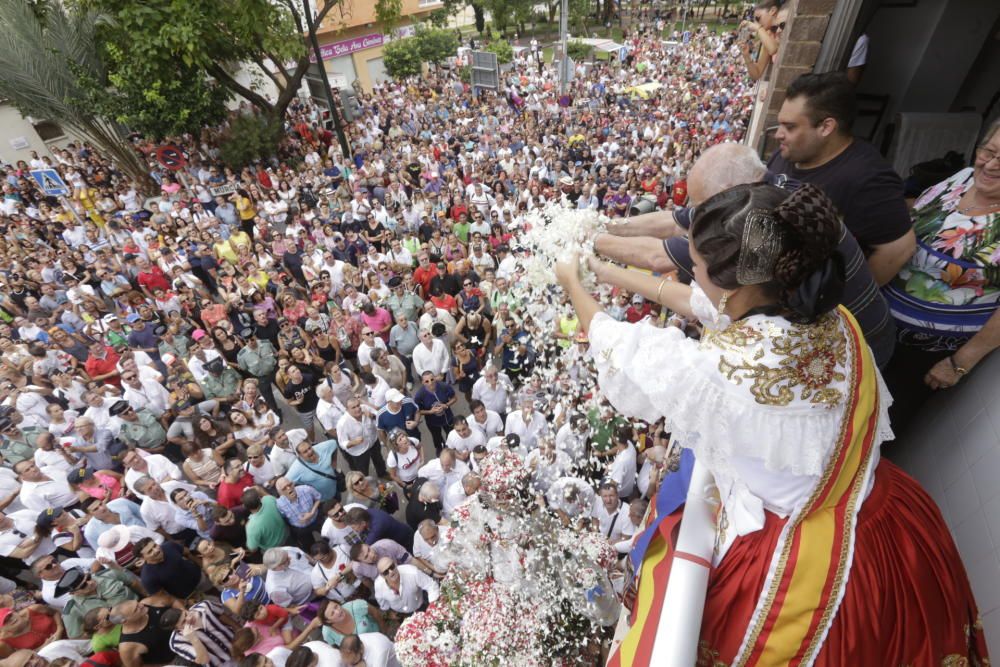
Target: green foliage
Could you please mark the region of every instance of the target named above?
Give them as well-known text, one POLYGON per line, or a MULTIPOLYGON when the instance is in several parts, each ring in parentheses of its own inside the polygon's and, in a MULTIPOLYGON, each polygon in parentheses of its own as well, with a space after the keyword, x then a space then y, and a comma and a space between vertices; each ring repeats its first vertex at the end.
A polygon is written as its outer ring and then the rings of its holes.
POLYGON ((115 68, 105 83, 95 80, 85 72, 77 70, 80 85, 88 105, 96 112, 144 135, 159 139, 173 135, 199 132, 203 126, 217 124, 225 117, 225 103, 231 96, 230 91, 206 77, 201 70, 177 62, 171 71, 160 71, 151 75, 145 62, 118 62, 122 52, 114 44, 105 44, 108 60, 115 62, 115 68))
POLYGON ((220 156, 224 163, 236 172, 255 161, 271 157, 282 135, 282 125, 266 114, 256 113, 236 116, 220 141, 220 156))
POLYGON ((101 56, 96 35, 102 17, 98 13, 56 2, 26 2, 22 0, 0 0, 0 96, 6 99, 23 114, 44 118, 58 123, 77 136, 93 143, 108 156, 145 191, 151 191, 154 185, 145 166, 128 142, 126 129, 89 103, 89 88, 81 83, 81 77, 93 82, 107 81, 107 71, 101 56))
POLYGON ((402 0, 376 0, 375 5, 375 9, 376 19, 383 25, 383 31, 387 34, 391 34, 393 30, 396 26, 402 13, 402 0))
POLYGON ((446 6, 433 11, 428 15, 427 20, 432 26, 439 28, 446 28, 448 20, 452 14, 448 7, 446 6))
POLYGON ((592 50, 592 47, 578 40, 574 40, 567 42, 568 54, 571 60, 579 62, 587 58, 590 54, 592 50))
POLYGON ((482 0, 482 5, 490 14, 494 27, 501 33, 506 33, 508 26, 514 28, 530 21, 535 2, 531 0, 482 0))
POLYGON ((419 26, 415 35, 407 38, 392 41, 384 47, 383 54, 384 62, 390 75, 399 78, 418 75, 421 71, 421 63, 438 64, 455 55, 459 44, 455 31, 439 28, 419 26))
POLYGON ((459 77, 462 82, 467 84, 471 84, 471 67, 468 65, 463 65, 459 70, 459 77))
MULTIPOLYGON (((107 17, 98 36, 106 47, 101 55, 108 62, 108 81, 120 91, 122 107, 115 116, 132 119, 154 128, 169 128, 169 118, 150 118, 158 110, 178 109, 186 119, 212 119, 224 97, 219 87, 244 98, 258 108, 281 116, 298 89, 309 64, 304 35, 307 23, 300 0, 74 0, 78 4, 107 17), (258 84, 243 85, 232 75, 232 69, 243 63, 254 63, 279 91, 278 100, 274 104, 260 93, 258 84), (140 109, 143 88, 153 91, 152 109, 140 109)), ((376 13, 390 22, 399 16, 402 0, 377 0, 376 13)), ((359 2, 364 0, 333 0, 318 4, 317 24, 342 1, 359 2)))
POLYGON ((392 41, 384 47, 383 52, 384 63, 389 74, 396 78, 404 78, 420 74, 422 60, 419 40, 415 36, 392 41))
POLYGON ((513 59, 513 49, 507 41, 503 40, 497 40, 492 42, 485 47, 485 50, 493 53, 497 55, 498 64, 505 64, 511 62, 513 59))
POLYGON ((417 40, 421 58, 428 63, 438 64, 457 54, 459 43, 454 31, 440 28, 426 28, 420 27, 413 39, 417 40))

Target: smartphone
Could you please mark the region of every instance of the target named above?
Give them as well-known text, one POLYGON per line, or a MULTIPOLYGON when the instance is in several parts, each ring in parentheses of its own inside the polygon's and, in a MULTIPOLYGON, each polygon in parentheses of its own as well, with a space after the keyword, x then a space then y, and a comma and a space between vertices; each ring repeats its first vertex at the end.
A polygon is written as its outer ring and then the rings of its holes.
POLYGON ((240 579, 243 580, 247 579, 249 576, 251 571, 250 566, 245 563, 241 563, 235 568, 235 572, 240 579))

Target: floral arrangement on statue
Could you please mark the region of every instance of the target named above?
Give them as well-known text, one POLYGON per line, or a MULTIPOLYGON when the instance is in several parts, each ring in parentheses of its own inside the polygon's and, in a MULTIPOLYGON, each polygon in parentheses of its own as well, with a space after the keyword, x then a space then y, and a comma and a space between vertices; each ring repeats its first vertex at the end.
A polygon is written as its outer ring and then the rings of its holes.
POLYGON ((395 639, 397 657, 405 667, 444 666, 457 667, 574 665, 596 648, 601 631, 616 622, 620 608, 609 579, 616 560, 615 550, 601 534, 567 528, 536 504, 529 488, 530 474, 517 454, 503 448, 490 453, 483 462, 481 491, 455 510, 438 548, 449 569, 442 583, 442 595, 424 611, 404 621, 395 639))

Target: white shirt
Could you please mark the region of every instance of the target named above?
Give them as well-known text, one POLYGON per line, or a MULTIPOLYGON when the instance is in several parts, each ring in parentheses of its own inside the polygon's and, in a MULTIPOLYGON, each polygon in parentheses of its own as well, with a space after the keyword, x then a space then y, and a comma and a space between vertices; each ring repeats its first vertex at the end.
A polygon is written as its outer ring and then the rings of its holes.
POLYGON ((373 420, 370 415, 363 413, 360 421, 346 412, 337 423, 337 439, 342 449, 347 453, 353 456, 358 456, 370 449, 377 440, 377 431, 373 420), (348 445, 349 442, 359 437, 363 439, 361 443, 353 445, 348 445))
POLYGON ((142 378, 140 388, 135 388, 123 383, 123 398, 131 405, 134 410, 146 409, 156 417, 160 418, 169 406, 170 400, 169 392, 157 381, 142 378))
POLYGON ((50 508, 63 508, 74 504, 79 501, 66 480, 66 473, 60 469, 47 467, 40 471, 51 479, 36 482, 22 481, 19 497, 21 504, 28 509, 38 513, 50 508))
POLYGON ((293 606, 307 603, 313 596, 313 589, 311 575, 312 567, 306 554, 296 547, 280 547, 288 556, 289 563, 287 568, 281 571, 268 570, 265 581, 265 589, 274 603, 284 606, 293 606))
POLYGON ((546 494, 546 500, 551 508, 565 513, 572 518, 589 515, 592 513, 595 499, 595 493, 592 486, 584 480, 576 477, 563 477, 553 483, 549 488, 546 494), (567 498, 567 493, 572 487, 577 489, 576 499, 572 501, 567 498))
POLYGON ((446 473, 442 468, 440 459, 436 458, 423 466, 419 469, 418 476, 423 477, 428 480, 433 482, 443 491, 456 481, 459 481, 465 474, 469 472, 469 467, 465 462, 456 459, 453 469, 446 473))
POLYGON ((449 518, 454 509, 466 501, 470 496, 466 494, 462 481, 459 479, 448 486, 448 487, 442 495, 442 514, 445 518, 449 518))
POLYGON ((472 390, 472 398, 483 402, 487 409, 499 413, 506 413, 508 410, 507 402, 509 393, 513 392, 513 387, 511 382, 505 374, 498 373, 497 381, 495 387, 490 385, 485 376, 479 378, 474 384, 472 390))
POLYGON ((367 667, 399 667, 400 664, 397 659, 395 654, 393 642, 388 639, 385 635, 377 632, 365 633, 358 636, 364 647, 363 659, 367 667))
POLYGON ((469 416, 468 421, 469 426, 482 433, 485 439, 488 440, 503 432, 504 424, 498 413, 488 408, 486 410, 486 419, 484 423, 480 423, 476 418, 474 414, 469 416))
MULTIPOLYGON (((332 548, 336 555, 336 559, 332 566, 328 568, 319 562, 315 563, 310 575, 314 591, 326 586, 329 581, 335 574, 340 573, 341 577, 351 569, 351 560, 349 554, 344 545, 339 545, 332 548)), ((357 590, 361 583, 360 578, 355 578, 354 583, 350 584, 342 578, 337 585, 326 593, 326 598, 342 602, 357 590)))
POLYGON ((618 484, 619 496, 623 498, 627 498, 632 495, 635 488, 636 477, 637 457, 635 448, 630 443, 626 448, 615 456, 608 470, 608 477, 612 479, 618 484))
POLYGON ((430 371, 437 375, 446 375, 450 366, 450 356, 447 347, 444 342, 439 339, 433 339, 430 350, 423 341, 415 347, 412 354, 413 364, 418 378, 426 371, 430 371))
POLYGON ((221 354, 213 348, 208 350, 203 350, 205 358, 204 361, 194 354, 188 359, 187 364, 189 370, 198 384, 201 385, 209 374, 204 367, 208 362, 216 358, 220 358, 221 354))
POLYGON ((276 465, 266 455, 264 461, 261 465, 257 466, 248 461, 244 466, 244 469, 249 472, 255 484, 265 486, 281 474, 276 465))
POLYGON ((540 493, 545 493, 554 482, 569 473, 573 463, 563 452, 556 450, 554 460, 548 461, 542 456, 541 449, 535 449, 528 453, 525 459, 525 466, 532 471, 533 479, 533 485, 540 493))
POLYGON ((359 344, 357 352, 358 362, 361 366, 366 367, 371 366, 371 358, 372 352, 376 349, 387 350, 386 344, 378 335, 372 337, 375 343, 371 345, 364 341, 359 344))
POLYGON ((520 436, 520 447, 526 451, 533 449, 537 446, 537 437, 548 434, 548 424, 543 415, 537 411, 533 411, 526 422, 522 410, 517 410, 508 414, 505 426, 505 435, 515 433, 520 436))
MULTIPOLYGON (((321 528, 321 536, 329 542, 332 547, 339 545, 343 545, 348 543, 348 539, 354 532, 350 526, 338 527, 333 523, 332 519, 326 518, 321 528)), ((355 507, 366 508, 358 503, 350 503, 342 506, 346 512, 355 507)))
POLYGON ((316 412, 316 417, 328 433, 332 433, 336 431, 337 423, 344 413, 344 410, 340 402, 335 397, 333 402, 320 398, 317 403, 316 412))
POLYGON ((153 530, 161 529, 168 534, 174 535, 184 530, 185 526, 177 520, 178 509, 168 501, 159 501, 147 496, 144 497, 140 506, 140 513, 147 527, 153 530))
POLYGON ((582 434, 574 431, 571 424, 568 422, 562 425, 558 431, 555 438, 555 444, 557 449, 565 453, 572 460, 582 460, 586 453, 586 446, 589 435, 589 429, 582 434))
POLYGON ((425 591, 429 602, 436 601, 440 593, 439 586, 436 581, 412 565, 396 565, 399 575, 399 592, 392 590, 385 581, 383 576, 378 576, 375 581, 375 596, 380 608, 384 611, 392 610, 402 613, 413 613, 423 605, 425 591))
POLYGON ((128 489, 139 498, 145 497, 136 491, 134 487, 136 481, 144 476, 148 476, 161 485, 165 482, 178 481, 183 478, 180 468, 164 456, 159 454, 140 454, 147 465, 148 472, 142 472, 136 469, 129 469, 125 471, 124 476, 125 483, 128 489))
POLYGON ((304 644, 305 647, 309 648, 318 659, 317 667, 340 667, 344 664, 341 660, 339 649, 332 647, 324 641, 312 641, 304 644))
POLYGON ((395 469, 400 479, 404 482, 411 482, 417 478, 419 469, 418 464, 420 460, 419 441, 415 438, 410 438, 411 442, 411 446, 405 454, 401 454, 394 450, 391 450, 386 457, 386 466, 391 469, 395 469))
POLYGON ((446 446, 453 449, 458 452, 471 454, 474 448, 479 445, 485 445, 486 439, 482 431, 478 429, 470 427, 468 436, 464 438, 458 434, 456 430, 452 430, 449 434, 446 440, 446 446))
POLYGON ((599 496, 595 498, 593 509, 591 513, 592 517, 598 519, 601 534, 608 538, 610 542, 615 543, 621 540, 623 535, 622 530, 628 522, 628 506, 620 501, 617 508, 610 512, 608 512, 599 496))

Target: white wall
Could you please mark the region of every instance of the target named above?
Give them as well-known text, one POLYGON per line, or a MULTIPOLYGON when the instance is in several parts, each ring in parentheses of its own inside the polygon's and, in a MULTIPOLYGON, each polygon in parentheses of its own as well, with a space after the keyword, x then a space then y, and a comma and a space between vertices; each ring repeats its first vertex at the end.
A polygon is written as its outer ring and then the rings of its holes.
MULTIPOLYGON (((1000 13, 1000 3, 995 0, 919 0, 914 7, 878 7, 868 25, 870 44, 868 64, 859 88, 860 93, 891 96, 883 124, 891 122, 898 111, 948 112, 952 110, 971 70, 982 62, 976 60, 984 46, 990 39, 1000 13)), ((982 99, 982 95, 975 95, 977 101, 982 99)))
MULTIPOLYGON (((0 161, 13 164, 22 159, 26 161, 31 159, 30 154, 32 150, 37 151, 40 156, 52 156, 45 142, 39 137, 32 124, 25 119, 16 108, 8 104, 0 104, 0 161), (16 142, 21 139, 28 141, 28 146, 22 149, 15 149, 10 142, 16 142)), ((51 142, 55 146, 62 147, 74 139, 70 135, 51 142)))
POLYGON ((995 655, 1000 649, 1000 352, 993 352, 955 389, 943 391, 933 398, 911 431, 914 435, 905 443, 884 445, 883 453, 917 479, 937 502, 954 537, 969 577, 984 624, 988 644, 995 655))

